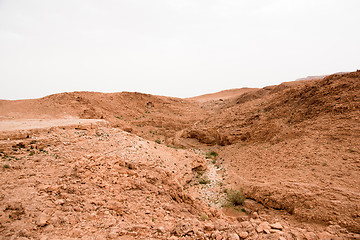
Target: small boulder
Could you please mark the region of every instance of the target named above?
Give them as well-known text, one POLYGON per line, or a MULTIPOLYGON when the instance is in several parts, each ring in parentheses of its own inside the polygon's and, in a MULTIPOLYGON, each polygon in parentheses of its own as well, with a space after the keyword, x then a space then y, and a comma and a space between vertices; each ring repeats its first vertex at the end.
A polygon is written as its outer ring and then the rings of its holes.
POLYGON ((271 228, 281 230, 283 229, 282 225, 278 222, 275 223, 270 225, 271 228))
POLYGON ((244 232, 241 232, 238 234, 240 238, 245 239, 249 236, 249 233, 246 231, 242 231, 244 232))
POLYGON ((270 226, 268 222, 261 222, 256 229, 257 232, 259 233, 264 232, 268 234, 270 233, 270 226))
POLYGON ((123 210, 121 205, 118 201, 112 200, 108 202, 107 207, 110 211, 111 210, 115 211, 118 216, 121 216, 123 214, 123 210))
POLYGON ((49 218, 48 215, 44 214, 46 213, 41 213, 38 218, 36 222, 37 225, 41 227, 46 226, 48 223, 49 218))
POLYGON ((204 230, 207 231, 213 231, 215 229, 214 225, 210 223, 206 223, 204 226, 204 230))
POLYGON ((228 234, 228 240, 240 240, 239 236, 237 236, 239 235, 235 233, 232 233, 228 234))

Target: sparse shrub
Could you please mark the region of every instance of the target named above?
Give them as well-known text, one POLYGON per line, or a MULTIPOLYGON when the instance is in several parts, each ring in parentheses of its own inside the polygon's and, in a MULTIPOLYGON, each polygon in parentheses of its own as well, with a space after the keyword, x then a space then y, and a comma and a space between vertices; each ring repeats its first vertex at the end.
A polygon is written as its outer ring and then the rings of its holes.
POLYGON ((36 153, 32 152, 29 152, 31 153, 28 155, 32 156, 36 153))
POLYGON ((211 182, 208 178, 204 177, 205 178, 200 178, 199 180, 199 184, 204 184, 205 185, 210 183, 211 182))
POLYGON ((198 178, 204 174, 206 172, 204 171, 199 171, 201 170, 197 171, 198 177, 198 178))
POLYGON ((241 206, 245 200, 245 198, 242 192, 242 190, 240 191, 229 189, 231 190, 226 190, 226 197, 227 205, 234 206, 241 206))
POLYGON ((9 168, 11 167, 7 164, 3 165, 3 168, 9 168))
POLYGON ((323 166, 327 166, 327 163, 325 162, 321 165, 323 166))
POLYGON ((182 146, 168 145, 166 146, 172 148, 177 149, 186 149, 182 146))
POLYGON ((161 140, 157 139, 154 141, 159 144, 161 144, 161 140))
POLYGON ((208 219, 208 216, 205 214, 201 214, 201 220, 205 221, 206 220, 208 219))
POLYGON ((206 158, 209 159, 215 159, 218 155, 215 151, 211 151, 207 153, 206 154, 206 158))

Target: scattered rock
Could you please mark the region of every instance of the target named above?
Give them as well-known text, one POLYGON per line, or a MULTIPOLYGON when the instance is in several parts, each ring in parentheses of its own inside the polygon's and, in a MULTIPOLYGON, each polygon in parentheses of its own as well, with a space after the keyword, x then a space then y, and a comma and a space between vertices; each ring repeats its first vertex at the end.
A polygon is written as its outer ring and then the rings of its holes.
POLYGON ((270 233, 279 233, 282 231, 278 229, 270 229, 270 231, 269 229, 270 233))
POLYGON ((248 231, 251 231, 253 228, 253 224, 252 226, 251 222, 247 221, 244 221, 239 224, 248 231))
POLYGON ((111 210, 115 211, 118 216, 121 216, 123 214, 123 210, 121 205, 118 201, 112 200, 113 201, 109 201, 107 205, 107 207, 110 211, 111 210))
POLYGON ((173 229, 171 232, 171 234, 178 236, 182 236, 193 235, 194 231, 194 230, 191 224, 187 223, 178 223, 173 229))
POLYGON ((204 230, 207 231, 213 231, 215 228, 213 224, 211 223, 206 223, 204 226, 204 230))
POLYGON ((41 213, 38 218, 36 224, 41 227, 46 226, 48 224, 49 216, 47 214, 43 213, 41 213))
POLYGON ((239 240, 240 239, 238 235, 239 234, 233 233, 229 233, 228 236, 228 240, 239 240))
POLYGON ((65 202, 65 200, 61 199, 59 199, 55 201, 55 204, 58 205, 63 205, 65 202))
POLYGON ((164 227, 161 226, 156 229, 159 233, 165 233, 166 231, 164 227))
POLYGON ((119 236, 119 228, 115 227, 112 227, 110 230, 109 234, 108 235, 109 238, 114 239, 118 238, 119 236))
POLYGON ((271 224, 270 227, 274 229, 282 230, 283 229, 282 225, 278 222, 274 223, 276 224, 271 224))
POLYGON ((122 129, 125 131, 131 133, 133 132, 133 128, 129 127, 126 127, 122 129))
POLYGON ((307 232, 303 234, 305 235, 304 236, 306 240, 317 240, 318 239, 316 235, 317 234, 315 234, 311 232, 307 232))
POLYGON ((249 236, 249 233, 245 231, 243 231, 238 234, 240 238, 245 239, 249 236))
POLYGON ((13 202, 8 204, 5 209, 5 212, 9 212, 9 218, 12 220, 20 220, 23 214, 24 216, 25 212, 25 211, 21 203, 19 202, 13 202))
POLYGON ((193 160, 192 165, 192 170, 197 172, 201 171, 205 171, 207 169, 207 165, 205 159, 201 158, 197 158, 193 160))
POLYGON ((323 232, 319 234, 318 235, 319 239, 322 240, 335 240, 334 236, 327 232, 323 232))
POLYGON ((253 212, 251 216, 253 217, 251 218, 258 219, 259 217, 259 216, 257 212, 253 212))
POLYGON ((260 225, 256 227, 256 231, 259 233, 263 232, 269 234, 270 232, 270 226, 268 222, 262 222, 259 224, 260 225))

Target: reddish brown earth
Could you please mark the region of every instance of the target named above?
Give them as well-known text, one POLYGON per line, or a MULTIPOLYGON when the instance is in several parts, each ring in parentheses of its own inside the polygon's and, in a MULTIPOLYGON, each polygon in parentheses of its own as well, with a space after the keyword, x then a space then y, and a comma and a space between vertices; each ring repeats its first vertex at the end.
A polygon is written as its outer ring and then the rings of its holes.
POLYGON ((2 239, 292 239, 360 239, 360 72, 334 74, 323 78, 289 82, 260 89, 234 89, 187 99, 172 98, 138 93, 109 93, 79 92, 56 94, 39 99, 14 101, 0 100, 0 184, 0 235, 2 239), (242 206, 231 206, 226 203, 226 193, 229 189, 242 190, 246 200, 242 206), (217 157, 206 155, 210 150, 219 153, 217 157))

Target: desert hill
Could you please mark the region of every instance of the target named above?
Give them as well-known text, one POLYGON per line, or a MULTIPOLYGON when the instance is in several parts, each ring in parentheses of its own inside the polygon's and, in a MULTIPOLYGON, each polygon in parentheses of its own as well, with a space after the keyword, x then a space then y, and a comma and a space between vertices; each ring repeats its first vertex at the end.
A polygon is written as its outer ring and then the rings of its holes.
POLYGON ((294 134, 298 135, 300 132, 296 125, 306 121, 315 120, 321 116, 328 118, 340 116, 344 119, 348 116, 357 115, 360 105, 359 91, 360 92, 359 72, 345 74, 335 75, 329 76, 323 79, 301 82, 297 82, 284 83, 277 86, 266 87, 255 91, 247 92, 239 96, 232 99, 219 110, 217 114, 213 114, 211 118, 206 118, 196 125, 197 128, 216 128, 231 143, 242 141, 272 141, 283 140, 286 136, 290 137, 294 134))
POLYGON ((224 90, 219 92, 208 94, 206 94, 194 97, 188 98, 188 99, 197 101, 202 103, 214 100, 221 100, 233 98, 243 94, 247 92, 251 92, 252 91, 257 90, 257 88, 242 88, 238 89, 234 89, 224 90))
POLYGON ((202 109, 198 103, 189 101, 183 99, 157 96, 147 94, 126 92, 116 93, 80 92, 71 92, 52 95, 40 99, 9 101, 0 101, 0 116, 4 119, 35 119, 39 118, 46 119, 72 118, 85 119, 106 119, 111 125, 153 140, 160 139, 170 138, 174 136, 176 131, 190 127, 195 122, 200 120, 207 115, 206 111, 202 109))
POLYGON ((42 235, 51 238, 64 234, 69 237, 91 239, 95 231, 103 238, 137 239, 358 239, 360 230, 360 94, 360 71, 284 83, 259 89, 237 89, 185 99, 126 92, 118 93, 76 92, 57 94, 38 99, 12 101, 0 100, 0 148, 2 165, 0 201, 0 233, 10 239, 12 236, 38 238, 42 235), (246 200, 242 205, 228 206, 226 200, 232 189, 241 190, 246 200))

